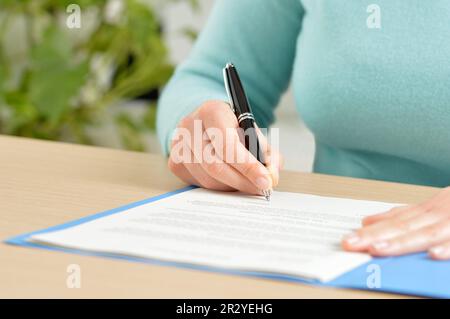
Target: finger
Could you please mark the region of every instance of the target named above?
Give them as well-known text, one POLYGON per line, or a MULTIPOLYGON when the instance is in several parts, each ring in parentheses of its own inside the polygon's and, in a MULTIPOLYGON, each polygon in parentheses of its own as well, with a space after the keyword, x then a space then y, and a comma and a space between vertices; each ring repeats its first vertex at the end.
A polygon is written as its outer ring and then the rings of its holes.
POLYGON ((398 206, 400 207, 395 207, 386 212, 385 212, 378 214, 368 216, 364 218, 363 217, 362 224, 364 226, 373 224, 382 220, 393 218, 405 212, 405 210, 409 209, 413 206, 398 206))
POLYGON ((403 213, 394 218, 381 221, 380 222, 363 227, 357 231, 355 233, 345 237, 343 241, 343 246, 345 249, 359 251, 368 249, 369 246, 375 242, 379 241, 386 240, 404 235, 419 229, 433 224, 443 219, 443 215, 438 213, 439 212, 428 213, 421 208, 417 206, 404 211, 403 213))
POLYGON ((214 178, 208 175, 202 168, 199 164, 186 164, 185 166, 191 175, 195 176, 196 182, 194 185, 204 188, 213 190, 222 191, 233 191, 234 189, 229 186, 219 182, 214 178))
POLYGON ((168 161, 168 166, 171 172, 173 172, 176 176, 189 185, 197 185, 199 184, 197 180, 192 176, 183 164, 173 160, 171 156, 168 161))
POLYGON ((203 155, 202 152, 204 144, 204 131, 203 122, 194 115, 189 115, 181 120, 179 124, 179 129, 183 129, 187 130, 187 134, 183 135, 180 139, 184 146, 189 149, 188 153, 193 154, 193 157, 196 163, 200 163, 203 155))
POLYGON ((227 157, 227 161, 230 165, 244 176, 246 176, 258 189, 265 190, 273 188, 273 182, 272 175, 268 168, 257 160, 254 155, 249 152, 241 142, 237 134, 236 135, 227 137, 227 148, 237 155, 230 162, 227 157))
POLYGON ((210 144, 205 145, 204 154, 204 159, 201 164, 204 171, 210 176, 216 180, 237 190, 250 194, 261 195, 261 190, 256 187, 249 179, 240 173, 231 166, 226 163, 218 157, 214 150, 212 143, 208 143, 210 144))
POLYGON ((238 132, 238 125, 236 117, 226 104, 219 104, 212 107, 204 108, 199 112, 198 116, 203 120, 203 124, 206 129, 206 132, 219 157, 243 175, 247 177, 258 189, 267 189, 272 188, 272 182, 268 169, 257 160, 245 147, 240 140, 238 132), (217 134, 218 130, 221 134, 217 134))
POLYGON ((234 189, 227 185, 220 182, 206 172, 204 170, 200 164, 189 164, 185 164, 186 168, 193 177, 194 175, 197 182, 195 185, 208 189, 220 191, 233 191, 234 189))
MULTIPOLYGON (((186 163, 194 163, 194 157, 190 147, 192 143, 191 138, 192 133, 190 131, 187 126, 190 120, 188 118, 184 118, 177 127, 172 138, 170 149, 170 156, 171 162, 169 162, 170 165, 186 163)), ((174 166, 175 169, 180 166, 174 166)))
MULTIPOLYGON (((404 210, 412 207, 412 205, 406 206, 397 207, 385 213, 369 216, 362 220, 363 225, 369 225, 385 219, 391 218, 403 213, 404 210)), ((447 188, 437 194, 427 201, 419 205, 423 210, 430 210, 434 207, 444 206, 443 204, 450 198, 449 193, 450 195, 450 188, 447 188)))
MULTIPOLYGON (((193 174, 203 187, 211 189, 222 190, 237 190, 252 194, 261 194, 261 191, 246 177, 241 174, 232 167, 223 161, 218 155, 212 143, 207 134, 202 134, 204 131, 202 121, 195 117, 181 122, 181 126, 187 129, 190 133, 191 139, 186 142, 190 148, 194 158, 193 165, 186 162, 185 164, 189 171, 193 174), (200 134, 201 138, 195 137, 200 134), (198 176, 194 174, 199 174, 198 176)), ((217 138, 223 138, 220 136, 214 136, 217 138)))
POLYGON ((369 253, 375 256, 394 256, 423 251, 450 240, 450 221, 446 219, 446 221, 434 224, 416 231, 388 240, 379 241, 370 246, 369 253))
POLYGON ((441 244, 433 247, 428 251, 429 255, 432 259, 439 260, 449 260, 450 258, 450 240, 446 242, 441 244))
MULTIPOLYGON (((190 161, 186 161, 178 165, 182 165, 193 179, 192 184, 201 187, 214 190, 223 191, 229 191, 234 190, 230 187, 220 182, 213 177, 212 177, 206 172, 205 172, 200 163, 198 163, 194 160, 190 161)), ((183 148, 185 152, 190 150, 189 145, 185 144, 183 148)), ((191 150, 189 158, 195 159, 195 156, 191 150)), ((184 141, 185 143, 189 143, 189 141, 184 141)), ((180 167, 179 169, 181 172, 182 170, 180 167)))

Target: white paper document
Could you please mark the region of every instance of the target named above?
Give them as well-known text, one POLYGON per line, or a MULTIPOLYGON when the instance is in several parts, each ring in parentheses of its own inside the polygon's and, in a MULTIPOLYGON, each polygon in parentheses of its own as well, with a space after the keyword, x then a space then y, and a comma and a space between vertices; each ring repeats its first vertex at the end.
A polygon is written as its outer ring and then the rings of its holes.
POLYGON ((365 216, 385 211, 399 204, 325 197, 294 193, 274 192, 270 203, 262 197, 250 196, 237 193, 222 193, 199 189, 194 189, 110 215, 96 219, 62 230, 34 235, 30 241, 82 250, 185 263, 244 271, 248 271, 295 276, 323 281, 328 281, 370 260, 370 256, 366 254, 344 252, 340 246, 342 236, 359 227, 361 219, 365 216))

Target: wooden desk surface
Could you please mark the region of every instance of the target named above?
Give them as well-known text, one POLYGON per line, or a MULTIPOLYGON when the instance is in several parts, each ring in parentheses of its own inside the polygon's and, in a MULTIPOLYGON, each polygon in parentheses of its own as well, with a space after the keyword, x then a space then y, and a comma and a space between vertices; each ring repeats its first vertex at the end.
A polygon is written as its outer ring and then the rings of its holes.
MULTIPOLYGON (((179 188, 183 186, 167 169, 163 158, 146 154, 75 145, 39 141, 12 137, 0 136, 0 241, 9 237, 59 224, 179 188)), ((300 284, 212 273, 169 267, 164 267, 11 246, 0 243, 0 298, 24 297, 90 298, 94 297, 141 298, 343 298, 364 298, 397 297, 393 295, 370 292, 314 287, 300 284), (66 287, 67 267, 71 264, 78 264, 81 268, 81 289, 70 289, 66 287)), ((434 194, 438 189, 312 174, 283 172, 278 190, 363 199, 410 203, 418 202, 434 194)))

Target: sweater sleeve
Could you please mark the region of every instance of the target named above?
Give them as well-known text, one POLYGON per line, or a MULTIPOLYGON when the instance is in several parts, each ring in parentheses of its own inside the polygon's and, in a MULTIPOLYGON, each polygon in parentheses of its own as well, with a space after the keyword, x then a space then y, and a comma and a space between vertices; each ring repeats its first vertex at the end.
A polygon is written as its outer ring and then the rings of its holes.
POLYGON ((180 120, 208 100, 227 100, 222 77, 222 69, 227 62, 233 62, 238 69, 245 88, 257 122, 260 127, 267 127, 274 121, 274 109, 278 102, 282 93, 286 90, 290 80, 296 53, 296 46, 304 12, 299 0, 216 0, 216 3, 205 28, 198 38, 188 59, 177 68, 174 75, 164 90, 158 104, 157 123, 158 134, 164 153, 168 154, 170 141, 174 130, 180 120))

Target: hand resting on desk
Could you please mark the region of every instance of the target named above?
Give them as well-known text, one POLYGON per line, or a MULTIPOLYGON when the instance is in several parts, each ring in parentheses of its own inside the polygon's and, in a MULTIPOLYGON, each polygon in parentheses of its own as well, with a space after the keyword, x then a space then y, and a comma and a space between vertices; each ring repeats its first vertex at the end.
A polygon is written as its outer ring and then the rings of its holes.
POLYGON ((387 212, 365 218, 363 221, 363 227, 354 233, 344 238, 343 243, 344 248, 351 251, 367 251, 373 255, 378 256, 392 256, 418 252, 427 250, 432 259, 443 260, 450 259, 450 187, 442 190, 437 195, 425 202, 420 204, 395 208, 387 212))

